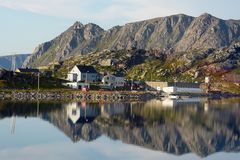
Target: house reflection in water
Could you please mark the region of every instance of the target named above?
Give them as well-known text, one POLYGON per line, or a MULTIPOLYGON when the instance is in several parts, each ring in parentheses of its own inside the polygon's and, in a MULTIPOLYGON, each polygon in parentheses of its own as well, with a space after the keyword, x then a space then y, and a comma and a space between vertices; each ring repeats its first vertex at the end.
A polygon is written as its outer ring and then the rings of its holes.
POLYGON ((107 118, 109 118, 115 115, 125 115, 127 110, 127 107, 122 103, 107 103, 101 104, 98 106, 97 106, 93 104, 86 104, 86 102, 77 102, 73 103, 63 104, 63 107, 66 108, 67 112, 67 117, 73 124, 80 123, 91 123, 95 118, 99 116, 107 118))
POLYGON ((71 103, 65 104, 62 106, 66 107, 67 111, 67 116, 69 120, 71 120, 72 123, 75 124, 79 122, 80 123, 91 123, 96 117, 100 115, 100 111, 99 107, 94 106, 90 105, 87 105, 86 102, 80 102, 76 103, 71 103))
MULTIPOLYGON (((129 118, 134 115, 134 111, 138 110, 142 110, 144 108, 153 108, 157 109, 172 108, 177 108, 183 106, 189 106, 194 108, 197 109, 201 106, 205 107, 202 100, 198 98, 194 98, 190 99, 185 99, 171 100, 173 99, 156 100, 156 99, 148 101, 145 103, 138 103, 134 104, 134 103, 130 104, 118 103, 103 103, 98 104, 82 102, 77 102, 73 103, 63 104, 63 107, 66 108, 67 112, 67 117, 73 124, 80 123, 91 123, 96 117, 110 118, 114 116, 121 116, 126 118, 127 117, 129 118)), ((209 108, 205 108, 203 109, 207 109, 209 108)))
POLYGON ((99 106, 101 106, 101 116, 107 118, 109 118, 115 115, 125 115, 126 111, 126 106, 122 103, 105 103, 99 106))
POLYGON ((145 103, 145 106, 157 107, 164 108, 171 108, 178 107, 183 105, 186 106, 186 105, 191 106, 197 107, 201 106, 202 99, 198 98, 182 99, 173 99, 165 98, 167 99, 159 100, 154 99, 149 101, 145 103))

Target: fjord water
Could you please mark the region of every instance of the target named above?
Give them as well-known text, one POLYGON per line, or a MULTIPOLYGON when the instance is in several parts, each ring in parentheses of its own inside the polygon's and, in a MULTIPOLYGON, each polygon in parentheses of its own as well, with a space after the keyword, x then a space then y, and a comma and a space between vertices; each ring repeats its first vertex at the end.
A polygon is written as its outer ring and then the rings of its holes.
POLYGON ((38 160, 95 159, 166 159, 170 160, 189 159, 203 159, 216 160, 221 159, 232 160, 239 159, 240 155, 240 99, 222 99, 216 100, 202 99, 194 98, 196 99, 172 100, 168 99, 162 100, 151 100, 144 102, 127 102, 123 103, 119 102, 112 103, 102 102, 98 103, 78 102, 17 102, 1 101, 0 106, 0 159, 9 160, 38 160))

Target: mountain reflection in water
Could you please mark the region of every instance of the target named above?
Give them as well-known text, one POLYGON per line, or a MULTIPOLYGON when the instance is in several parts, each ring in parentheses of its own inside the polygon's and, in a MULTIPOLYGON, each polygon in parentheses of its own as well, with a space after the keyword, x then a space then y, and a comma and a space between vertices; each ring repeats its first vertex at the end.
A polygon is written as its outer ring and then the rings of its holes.
POLYGON ((164 99, 166 100, 152 100, 145 102, 140 102, 122 103, 118 102, 112 103, 92 103, 82 102, 60 103, 43 102, 39 103, 14 102, 2 102, 0 105, 0 120, 7 117, 38 117, 54 125, 74 142, 82 140, 87 141, 93 141, 104 135, 114 140, 119 140, 124 143, 139 146, 153 150, 166 152, 171 154, 180 155, 188 153, 194 153, 199 156, 204 157, 217 152, 240 152, 240 103, 239 99, 219 100, 196 99, 176 100, 164 99))

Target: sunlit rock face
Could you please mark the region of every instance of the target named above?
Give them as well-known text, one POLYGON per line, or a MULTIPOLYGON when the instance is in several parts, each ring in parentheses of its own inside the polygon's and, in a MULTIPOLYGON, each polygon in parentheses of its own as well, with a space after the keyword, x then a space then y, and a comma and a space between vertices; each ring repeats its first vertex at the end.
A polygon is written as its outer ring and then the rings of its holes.
POLYGON ((171 16, 158 18, 137 22, 127 24, 123 26, 117 26, 107 30, 105 30, 95 24, 88 24, 84 25, 79 22, 74 24, 67 30, 57 37, 50 41, 39 45, 28 59, 24 63, 24 67, 28 66, 34 67, 47 65, 52 62, 65 60, 67 57, 78 55, 84 55, 96 51, 111 50, 115 51, 120 50, 142 49, 147 50, 157 50, 160 52, 170 53, 194 50, 199 50, 211 48, 217 49, 228 46, 234 42, 240 40, 240 21, 236 20, 222 20, 208 14, 204 14, 198 17, 193 17, 181 14, 171 16))

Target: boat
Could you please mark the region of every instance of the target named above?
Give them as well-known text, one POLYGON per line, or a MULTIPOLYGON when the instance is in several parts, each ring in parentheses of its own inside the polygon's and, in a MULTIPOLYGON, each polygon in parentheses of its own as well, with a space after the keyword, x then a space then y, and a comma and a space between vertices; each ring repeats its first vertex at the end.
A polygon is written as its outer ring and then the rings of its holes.
POLYGON ((177 95, 168 95, 168 98, 173 99, 178 99, 181 98, 177 95))

